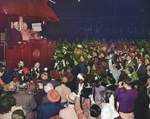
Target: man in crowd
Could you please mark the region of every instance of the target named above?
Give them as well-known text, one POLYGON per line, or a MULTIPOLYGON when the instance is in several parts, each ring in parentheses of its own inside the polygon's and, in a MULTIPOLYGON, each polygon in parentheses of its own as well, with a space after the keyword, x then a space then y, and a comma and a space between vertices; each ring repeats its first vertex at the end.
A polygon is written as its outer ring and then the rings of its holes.
POLYGON ((12 43, 19 44, 21 44, 22 40, 22 36, 19 30, 19 22, 17 21, 15 22, 14 22, 13 26, 15 27, 11 29, 11 37, 12 43))

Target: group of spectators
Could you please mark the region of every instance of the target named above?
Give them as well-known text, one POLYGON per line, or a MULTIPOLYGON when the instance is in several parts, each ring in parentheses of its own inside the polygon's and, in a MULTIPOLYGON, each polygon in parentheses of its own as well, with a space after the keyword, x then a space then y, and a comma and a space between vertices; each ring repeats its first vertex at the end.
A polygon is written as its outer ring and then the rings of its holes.
MULTIPOLYGON (((150 68, 150 64, 149 59, 147 55, 138 55, 133 57, 133 55, 129 53, 125 55, 124 63, 119 63, 119 57, 115 53, 111 52, 105 58, 107 61, 108 68, 107 73, 100 75, 93 74, 91 73, 95 66, 94 62, 89 64, 89 63, 82 62, 72 67, 68 66, 64 71, 65 72, 60 72, 55 69, 54 64, 50 63, 52 65, 46 67, 42 69, 40 67, 40 62, 35 62, 33 68, 29 69, 26 67, 24 67, 24 61, 19 59, 18 66, 12 71, 12 81, 6 85, 4 82, 5 79, 0 79, 0 119, 19 119, 19 117, 22 119, 88 119, 147 119, 147 113, 149 106, 149 102, 150 68), (108 76, 108 84, 101 82, 106 74, 108 76)), ((4 69, 0 67, 0 78, 4 73, 4 69)))

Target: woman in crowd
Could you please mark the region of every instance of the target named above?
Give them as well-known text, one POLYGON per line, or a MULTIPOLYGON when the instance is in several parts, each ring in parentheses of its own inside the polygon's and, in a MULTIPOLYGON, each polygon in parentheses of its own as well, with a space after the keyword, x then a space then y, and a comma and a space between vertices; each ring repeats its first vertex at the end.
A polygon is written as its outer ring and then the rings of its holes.
POLYGON ((137 98, 138 93, 136 89, 132 89, 132 81, 129 77, 128 79, 124 79, 123 82, 119 82, 119 87, 114 91, 117 96, 119 104, 119 113, 122 119, 134 119, 134 114, 133 109, 134 111, 134 105, 137 98))

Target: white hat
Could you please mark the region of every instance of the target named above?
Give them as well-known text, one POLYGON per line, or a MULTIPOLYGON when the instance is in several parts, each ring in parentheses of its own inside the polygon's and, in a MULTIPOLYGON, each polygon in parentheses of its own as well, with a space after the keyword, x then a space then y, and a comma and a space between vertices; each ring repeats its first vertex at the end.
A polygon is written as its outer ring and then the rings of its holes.
POLYGON ((76 95, 73 91, 72 93, 66 95, 66 98, 69 102, 74 103, 76 95))
POLYGON ((44 86, 44 90, 46 93, 50 90, 53 89, 53 85, 50 83, 46 83, 48 84, 44 86))

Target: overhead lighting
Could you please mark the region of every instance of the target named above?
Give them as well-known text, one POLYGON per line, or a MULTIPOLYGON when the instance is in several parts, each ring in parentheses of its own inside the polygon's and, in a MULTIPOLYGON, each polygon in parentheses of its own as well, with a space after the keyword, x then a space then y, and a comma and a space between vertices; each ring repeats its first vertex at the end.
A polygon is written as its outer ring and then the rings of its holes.
POLYGON ((57 2, 50 0, 49 1, 55 4, 57 2))

